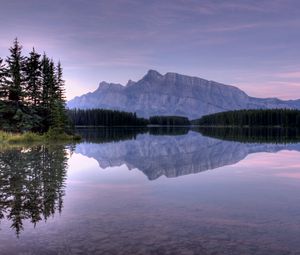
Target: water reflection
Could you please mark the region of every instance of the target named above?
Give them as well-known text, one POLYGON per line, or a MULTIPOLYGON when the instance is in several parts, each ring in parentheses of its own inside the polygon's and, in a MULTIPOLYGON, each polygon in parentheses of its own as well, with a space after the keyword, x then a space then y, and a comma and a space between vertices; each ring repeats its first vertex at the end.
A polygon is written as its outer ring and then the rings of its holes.
POLYGON ((264 127, 240 128, 236 127, 226 128, 214 127, 216 128, 210 127, 197 127, 192 130, 196 131, 206 136, 207 136, 223 140, 234 141, 248 143, 296 143, 300 142, 300 129, 296 128, 288 128, 272 127, 268 128, 264 127))
MULTIPOLYGON (((260 131, 260 136, 266 137, 267 141, 271 142, 271 136, 277 143, 261 143, 261 137, 255 138, 254 133, 242 131, 236 132, 218 129, 217 131, 182 128, 117 128, 113 129, 100 128, 96 129, 80 129, 79 131, 84 138, 84 142, 76 146, 75 152, 96 160, 102 169, 117 166, 126 165, 128 169, 137 169, 144 173, 149 180, 155 180, 162 176, 175 177, 197 173, 237 163, 251 153, 264 152, 277 152, 281 150, 291 150, 300 151, 300 143, 292 143, 292 137, 299 135, 293 131, 277 131, 273 133, 260 131), (250 139, 256 143, 244 143, 250 139), (200 132, 211 136, 203 136, 200 132), (235 142, 230 140, 238 140, 243 142, 235 142), (217 139, 213 137, 223 138, 223 140, 217 139), (278 141, 285 141, 285 143, 278 143, 278 141), (287 142, 284 138, 288 138, 287 142)), ((66 153, 73 150, 65 145, 52 144, 27 147, 19 147, 0 149, 0 221, 8 221, 18 236, 24 228, 24 222, 28 221, 35 225, 42 220, 46 220, 51 216, 62 211, 68 158, 66 153)))
POLYGON ((127 140, 135 140, 137 136, 141 134, 160 135, 183 135, 188 133, 190 129, 189 127, 153 127, 149 128, 145 127, 114 127, 108 128, 102 127, 104 128, 79 128, 75 131, 84 138, 85 142, 96 143, 100 143, 117 142, 127 140))
MULTIPOLYGON (((294 143, 290 143, 296 138, 297 132, 289 131, 265 131, 261 130, 255 131, 243 131, 237 132, 235 137, 233 131, 217 129, 215 133, 214 130, 196 129, 190 130, 186 128, 161 129, 157 128, 155 129, 145 129, 139 134, 139 130, 129 129, 131 139, 125 140, 128 135, 124 135, 125 130, 123 128, 123 133, 115 131, 114 134, 122 134, 122 139, 117 139, 117 143, 100 143, 102 135, 96 134, 97 140, 91 139, 90 132, 101 132, 108 135, 107 129, 101 129, 97 131, 86 129, 81 131, 82 135, 88 138, 86 143, 79 144, 76 148, 76 152, 94 159, 98 161, 100 167, 104 169, 110 167, 119 166, 124 164, 130 169, 136 168, 143 172, 150 180, 155 180, 161 176, 174 177, 196 173, 225 166, 234 164, 240 161, 250 154, 260 152, 277 152, 281 150, 293 150, 300 151, 300 144, 294 143), (212 136, 212 137, 204 136, 199 132, 212 136), (231 140, 243 141, 243 143, 230 141, 231 140), (250 139, 253 143, 244 143, 250 139), (225 138, 222 140, 211 137, 225 138)), ((108 141, 106 135, 102 141, 108 141)))
POLYGON ((44 146, 6 148, 0 151, 0 221, 5 219, 10 222, 17 235, 23 230, 23 221, 28 220, 35 225, 42 220, 46 220, 56 212, 61 212, 63 205, 63 200, 65 184, 67 163, 67 153, 64 145, 42 145, 44 146))
POLYGON ((72 148, 61 145, 50 145, 27 147, 8 148, 0 151, 0 215, 1 219, 0 244, 0 254, 235 254, 298 254, 300 250, 299 239, 300 214, 299 177, 299 157, 300 145, 296 143, 243 143, 203 136, 197 130, 179 129, 148 129, 138 130, 132 129, 93 129, 80 131, 86 138, 81 144, 77 144, 72 158, 67 155, 72 148), (201 174, 172 179, 160 178, 156 181, 148 181, 142 173, 152 180, 164 175, 168 177, 175 177, 217 168, 225 165, 229 166, 201 174), (238 164, 234 164, 251 154, 257 152, 275 152, 285 150, 277 154, 260 153, 250 156, 238 164), (102 168, 108 168, 110 171, 100 171, 96 162, 80 154, 96 159, 102 168), (124 167, 109 168, 126 164, 129 169, 140 169, 132 172, 124 171, 124 167), (68 180, 65 179, 68 162, 68 180), (14 232, 21 237, 16 239, 14 232))

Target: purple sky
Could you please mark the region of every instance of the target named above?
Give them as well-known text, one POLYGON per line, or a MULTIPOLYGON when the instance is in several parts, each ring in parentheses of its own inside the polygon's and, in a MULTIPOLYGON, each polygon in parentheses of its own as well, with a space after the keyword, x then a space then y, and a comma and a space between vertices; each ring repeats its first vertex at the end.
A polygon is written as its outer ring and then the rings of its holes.
POLYGON ((229 0, 164 0, 13 0, 0 0, 0 56, 5 57, 13 39, 17 36, 27 52, 34 45, 39 52, 45 51, 56 60, 60 59, 64 67, 68 98, 96 89, 100 81, 126 83, 128 79, 138 80, 151 68, 163 73, 170 71, 204 78, 237 86, 252 96, 263 97, 277 97, 285 99, 300 98, 300 0, 254 0, 250 1, 242 0, 237 1, 229 0))

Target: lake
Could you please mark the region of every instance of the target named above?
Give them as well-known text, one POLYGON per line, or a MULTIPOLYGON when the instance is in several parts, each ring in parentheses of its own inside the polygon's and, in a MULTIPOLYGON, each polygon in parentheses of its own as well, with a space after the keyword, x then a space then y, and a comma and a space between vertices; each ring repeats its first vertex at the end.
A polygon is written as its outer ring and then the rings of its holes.
POLYGON ((82 142, 74 145, 57 144, 7 147, 0 150, 0 254, 180 254, 281 254, 300 254, 300 143, 296 138, 283 139, 281 133, 273 139, 253 138, 253 134, 247 137, 233 139, 232 132, 227 136, 185 128, 147 129, 98 128, 77 130, 84 137, 82 142))

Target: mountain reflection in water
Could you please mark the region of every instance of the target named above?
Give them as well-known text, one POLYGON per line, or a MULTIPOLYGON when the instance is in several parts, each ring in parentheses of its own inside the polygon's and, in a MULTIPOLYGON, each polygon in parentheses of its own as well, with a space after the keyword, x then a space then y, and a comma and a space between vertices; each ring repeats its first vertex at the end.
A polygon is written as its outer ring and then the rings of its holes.
MULTIPOLYGON (((300 144, 296 143, 297 133, 279 130, 265 139, 255 138, 252 131, 207 131, 211 137, 203 136, 198 129, 180 128, 93 128, 78 130, 85 139, 75 146, 62 145, 14 146, 0 149, 0 253, 8 254, 172 254, 295 254, 300 251, 299 240, 299 156, 300 144), (287 150, 277 155, 271 154, 259 154, 253 155, 234 166, 230 166, 245 158, 249 154, 259 152, 277 152, 281 150, 287 150), (218 171, 208 171, 202 174, 170 179, 159 176, 174 177, 192 174, 219 167, 218 171), (100 171, 98 164, 109 171, 100 171), (141 172, 145 174, 152 181, 148 181, 141 172), (97 159, 98 163, 86 157, 97 159), (256 143, 248 143, 250 138, 256 143), (125 171, 135 168, 133 172, 125 171)), ((274 131, 258 131, 270 134, 274 131)))
POLYGON ((155 180, 161 176, 174 177, 196 173, 228 165, 234 164, 240 161, 250 154, 260 152, 277 152, 281 150, 293 150, 300 151, 300 144, 296 143, 300 137, 298 131, 291 130, 271 129, 258 129, 254 130, 244 129, 204 129, 195 128, 191 130, 188 128, 170 128, 166 128, 134 129, 136 128, 124 129, 117 128, 111 129, 102 128, 98 129, 81 129, 80 133, 85 138, 85 142, 76 146, 75 152, 94 159, 98 162, 100 167, 104 169, 108 167, 120 166, 124 164, 130 169, 136 168, 143 172, 150 180, 155 180), (203 136, 201 132, 210 136, 203 136), (252 141, 252 143, 245 143, 248 141, 252 141))
MULTIPOLYGON (((237 132, 238 136, 243 142, 229 141, 234 138, 231 131, 221 131, 219 128, 216 134, 211 130, 202 132, 219 138, 223 136, 224 140, 203 136, 198 129, 191 130, 187 128, 101 128, 79 129, 78 132, 84 137, 83 142, 74 147, 61 144, 13 147, 4 148, 0 149, 0 222, 7 221, 18 237, 24 227, 24 221, 31 222, 34 226, 39 222, 62 212, 68 163, 68 153, 75 152, 96 160, 102 169, 117 166, 126 165, 128 169, 137 169, 143 172, 149 180, 154 180, 162 176, 171 177, 176 177, 204 171, 234 164, 240 161, 250 154, 260 152, 277 152, 281 150, 289 150, 300 151, 300 143, 278 143, 278 141, 285 141, 282 135, 288 132, 276 131, 275 143, 271 143, 272 139, 268 138, 268 143, 259 143, 256 138, 256 143, 245 143, 245 139, 253 138, 253 133, 248 137, 237 132)), ((292 136, 288 136, 288 142, 294 141, 292 137, 299 133, 291 132, 292 136)))

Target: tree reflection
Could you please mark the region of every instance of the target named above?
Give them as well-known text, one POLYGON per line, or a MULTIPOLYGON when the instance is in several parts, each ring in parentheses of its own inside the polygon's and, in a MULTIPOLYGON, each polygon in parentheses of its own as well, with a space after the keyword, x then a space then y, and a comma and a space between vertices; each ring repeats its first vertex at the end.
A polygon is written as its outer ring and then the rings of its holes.
POLYGON ((23 228, 23 220, 30 220, 34 225, 43 219, 46 220, 57 211, 61 212, 63 205, 63 200, 65 184, 67 163, 67 152, 64 145, 41 145, 29 148, 11 148, 0 151, 0 220, 7 218, 11 223, 11 227, 15 229, 17 236, 23 228))
POLYGON ((192 130, 199 132, 203 135, 223 140, 239 142, 248 143, 282 143, 280 144, 289 143, 300 143, 300 128, 291 128, 269 127, 253 127, 249 128, 231 127, 196 127, 192 130))
POLYGON ((88 128, 80 128, 75 131, 82 137, 85 142, 92 143, 104 143, 117 142, 129 140, 136 140, 137 136, 143 134, 147 134, 161 136, 166 135, 170 136, 183 135, 187 134, 190 129, 189 127, 155 126, 157 127, 110 127, 88 128))

